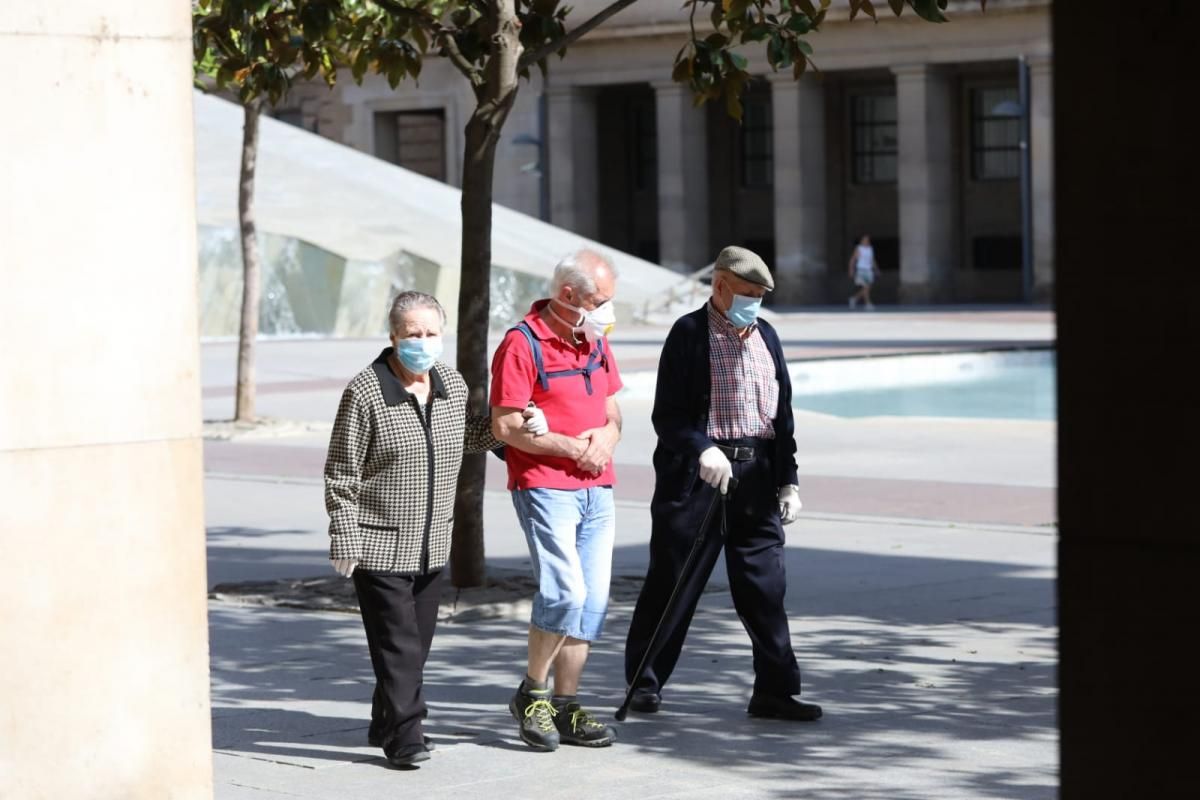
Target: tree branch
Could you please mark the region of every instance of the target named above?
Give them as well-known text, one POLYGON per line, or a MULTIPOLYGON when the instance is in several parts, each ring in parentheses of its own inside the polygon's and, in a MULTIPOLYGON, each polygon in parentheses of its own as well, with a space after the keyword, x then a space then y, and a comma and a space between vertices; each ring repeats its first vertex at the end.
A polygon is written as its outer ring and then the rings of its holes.
POLYGON ((458 46, 451 30, 447 28, 440 28, 437 33, 437 40, 451 63, 468 79, 472 86, 476 88, 482 84, 484 80, 481 71, 465 57, 458 46))
POLYGON ((518 63, 518 72, 522 71, 544 59, 554 53, 567 47, 610 18, 637 0, 616 0, 612 4, 603 9, 581 25, 569 31, 557 39, 546 43, 536 49, 523 54, 518 63))

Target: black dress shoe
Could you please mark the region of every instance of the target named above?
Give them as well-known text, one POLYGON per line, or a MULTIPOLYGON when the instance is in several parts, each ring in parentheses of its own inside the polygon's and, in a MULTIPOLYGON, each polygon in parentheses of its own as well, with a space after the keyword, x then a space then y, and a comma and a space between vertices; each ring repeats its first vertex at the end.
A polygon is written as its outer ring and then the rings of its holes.
POLYGON ((401 745, 384 750, 389 763, 394 766, 410 766, 416 763, 430 758, 429 750, 422 744, 412 744, 408 745, 401 745))
MULTIPOLYGON (((372 730, 368 730, 368 746, 379 747, 383 745, 382 734, 372 730)), ((429 751, 435 750, 436 746, 428 736, 424 736, 423 741, 425 748, 429 751)))
POLYGON ((822 710, 819 705, 799 701, 789 696, 780 696, 754 693, 750 701, 747 712, 751 717, 782 719, 794 721, 813 721, 822 717, 822 710))
POLYGON ((659 710, 661 703, 661 696, 656 692, 646 689, 636 689, 631 700, 630 707, 631 711, 642 713, 655 713, 659 710))

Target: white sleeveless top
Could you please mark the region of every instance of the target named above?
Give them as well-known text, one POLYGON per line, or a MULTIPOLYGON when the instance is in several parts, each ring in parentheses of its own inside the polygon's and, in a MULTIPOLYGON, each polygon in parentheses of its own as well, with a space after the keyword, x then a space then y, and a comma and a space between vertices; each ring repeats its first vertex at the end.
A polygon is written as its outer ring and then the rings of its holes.
POLYGON ((856 270, 867 272, 873 270, 873 248, 868 245, 857 245, 857 251, 856 270))

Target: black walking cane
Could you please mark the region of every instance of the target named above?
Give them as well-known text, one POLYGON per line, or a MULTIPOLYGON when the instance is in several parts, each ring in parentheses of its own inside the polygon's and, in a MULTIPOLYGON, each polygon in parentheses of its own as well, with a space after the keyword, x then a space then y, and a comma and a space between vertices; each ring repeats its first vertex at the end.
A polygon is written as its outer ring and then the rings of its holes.
MULTIPOLYGON (((651 657, 655 654, 658 644, 657 640, 664 624, 672 612, 678 595, 685 581, 689 578, 693 562, 706 541, 714 513, 719 506, 722 512, 720 529, 724 532, 724 502, 727 495, 715 489, 713 498, 707 509, 698 534, 685 560, 678 578, 667 601, 666 605, 634 674, 622 704, 614 716, 617 721, 625 721, 637 685, 651 657)), ((737 480, 731 477, 727 485, 727 494, 736 488, 737 480)))

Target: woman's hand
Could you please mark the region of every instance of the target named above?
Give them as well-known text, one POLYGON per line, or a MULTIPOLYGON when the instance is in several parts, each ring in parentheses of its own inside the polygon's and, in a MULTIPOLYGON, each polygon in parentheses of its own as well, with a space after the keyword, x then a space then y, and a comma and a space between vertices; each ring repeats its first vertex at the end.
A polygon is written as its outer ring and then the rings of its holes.
POLYGON ((331 563, 335 571, 344 578, 350 578, 356 567, 358 562, 354 559, 331 559, 331 563))

